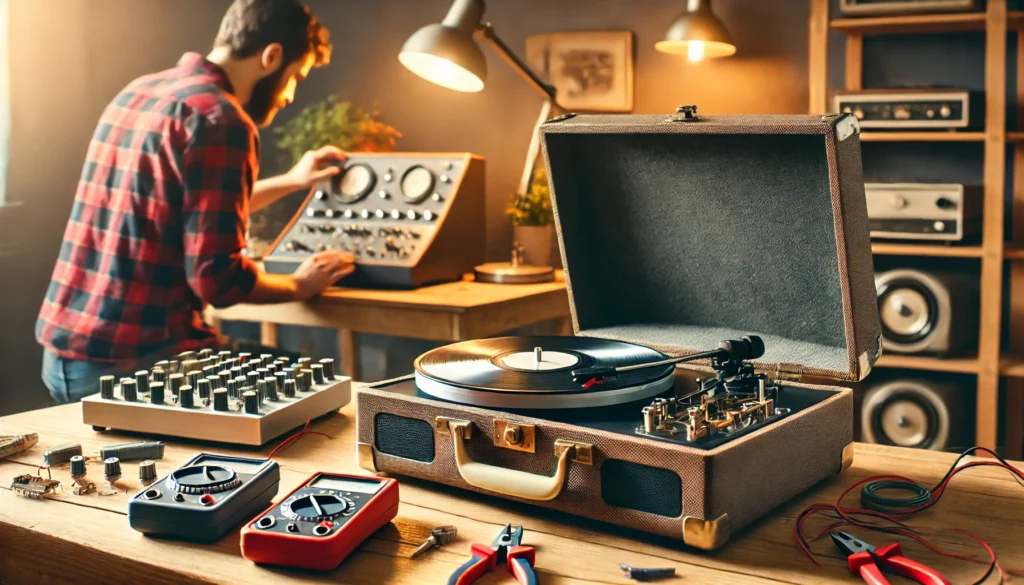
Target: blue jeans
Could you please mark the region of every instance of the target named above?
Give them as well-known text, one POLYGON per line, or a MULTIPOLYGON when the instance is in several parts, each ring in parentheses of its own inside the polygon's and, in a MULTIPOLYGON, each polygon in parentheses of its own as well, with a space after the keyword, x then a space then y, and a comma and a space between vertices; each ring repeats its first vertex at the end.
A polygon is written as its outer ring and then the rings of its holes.
POLYGON ((60 358, 48 350, 44 350, 41 377, 50 394, 58 404, 66 404, 79 401, 84 397, 99 392, 99 377, 106 375, 114 375, 116 379, 131 373, 118 372, 116 365, 105 363, 99 363, 76 360, 68 360, 60 358))

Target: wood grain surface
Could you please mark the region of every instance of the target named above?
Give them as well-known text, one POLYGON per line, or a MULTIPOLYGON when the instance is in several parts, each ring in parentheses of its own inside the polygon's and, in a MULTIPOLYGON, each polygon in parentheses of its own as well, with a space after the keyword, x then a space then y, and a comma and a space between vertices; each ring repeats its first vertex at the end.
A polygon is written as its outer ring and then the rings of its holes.
MULTIPOLYGON (((664 583, 857 583, 827 540, 812 545, 823 565, 815 568, 797 551, 792 540, 793 519, 810 502, 831 502, 851 483, 870 474, 901 473, 930 484, 938 481, 954 458, 948 454, 858 444, 853 466, 844 474, 824 483, 733 538, 723 549, 712 553, 690 550, 677 543, 618 528, 402 477, 400 515, 361 546, 335 572, 319 573, 256 566, 240 556, 237 529, 215 544, 201 545, 142 536, 130 529, 126 516, 128 498, 139 488, 135 463, 123 463, 124 479, 120 484, 129 494, 73 496, 68 490, 47 500, 25 500, 7 489, 16 474, 34 473, 46 448, 66 442, 80 442, 86 454, 97 454, 102 445, 145 438, 141 435, 98 434, 81 422, 80 405, 68 405, 0 418, 0 432, 39 432, 37 447, 0 463, 0 583, 306 583, 310 582, 385 584, 446 583, 448 575, 466 559, 470 542, 488 543, 506 522, 525 524, 525 544, 537 547, 537 569, 541 584, 631 583, 617 567, 620 562, 642 567, 674 566, 677 576, 664 583), (410 553, 436 525, 455 524, 460 532, 457 541, 411 560, 410 553)), ((986 538, 1008 568, 1024 569, 1024 489, 1004 471, 982 468, 969 470, 954 480, 939 506, 910 521, 939 546, 953 552, 979 555, 979 547, 949 529, 964 528, 986 538)), ((312 427, 332 437, 304 436, 274 455, 283 468, 279 498, 316 471, 362 472, 355 463, 353 405, 315 422, 312 427)), ((156 463, 161 477, 200 451, 266 455, 278 440, 260 450, 166 440, 165 457, 156 463)), ((904 542, 904 553, 942 571, 951 583, 970 583, 984 572, 982 566, 937 556, 914 542, 904 542)), ((515 582, 503 569, 478 580, 483 585, 515 582)), ((90 478, 99 485, 103 481, 100 462, 89 462, 90 478)), ((53 470, 54 477, 70 485, 67 468, 53 470)), ((866 537, 877 545, 890 540, 874 532, 866 537)))

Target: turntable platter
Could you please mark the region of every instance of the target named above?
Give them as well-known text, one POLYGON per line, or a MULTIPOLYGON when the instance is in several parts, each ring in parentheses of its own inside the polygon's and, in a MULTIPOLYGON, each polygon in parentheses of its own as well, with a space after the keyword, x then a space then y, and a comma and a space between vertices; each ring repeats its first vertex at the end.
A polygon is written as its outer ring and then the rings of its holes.
POLYGON ((663 360, 669 357, 648 347, 610 340, 581 337, 505 337, 461 342, 436 349, 422 355, 415 361, 416 383, 420 391, 437 398, 470 405, 509 409, 552 409, 606 406, 636 401, 657 395, 673 387, 674 365, 668 365, 624 372, 615 378, 587 389, 573 382, 572 369, 594 366, 627 366, 663 360))

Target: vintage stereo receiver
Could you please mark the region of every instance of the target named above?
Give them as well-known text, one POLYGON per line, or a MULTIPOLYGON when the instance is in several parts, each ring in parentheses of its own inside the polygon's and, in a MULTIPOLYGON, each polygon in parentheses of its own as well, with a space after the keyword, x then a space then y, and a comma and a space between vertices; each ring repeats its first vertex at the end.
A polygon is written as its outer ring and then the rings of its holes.
POLYGON ((272 273, 291 273, 307 258, 317 252, 331 249, 349 252, 355 256, 357 270, 340 284, 347 286, 417 287, 427 283, 458 279, 484 261, 484 165, 484 158, 472 154, 380 153, 350 153, 340 173, 314 187, 296 215, 268 251, 264 259, 265 270, 272 273))
POLYGON ((984 6, 983 0, 840 0, 839 5, 840 13, 844 16, 876 16, 939 13, 968 12, 981 10, 984 6))
POLYGON ((876 380, 872 375, 871 384, 866 384, 860 403, 860 441, 894 446, 934 450, 945 450, 968 447, 973 437, 973 392, 948 379, 937 377, 906 377, 889 375, 876 380))
POLYGON ((977 342, 979 306, 978 279, 971 275, 956 273, 926 272, 910 269, 898 269, 879 273, 876 277, 876 283, 884 349, 896 353, 923 353, 949 355, 973 347, 977 342))
POLYGON ((852 113, 859 121, 863 129, 958 129, 979 126, 984 122, 984 95, 966 90, 922 88, 918 89, 879 89, 838 92, 834 98, 834 112, 852 113))
POLYGON ((980 235, 982 226, 983 193, 981 187, 967 187, 957 184, 877 183, 866 183, 865 189, 871 237, 881 239, 924 240, 959 242, 973 239, 980 235))
POLYGON ((358 390, 358 463, 367 470, 411 476, 673 538, 706 550, 720 547, 739 530, 851 463, 854 413, 853 391, 837 384, 866 377, 881 350, 857 121, 853 116, 702 116, 690 105, 668 115, 561 115, 540 126, 575 335, 564 337, 510 337, 466 341, 426 352, 413 363, 413 375, 358 390), (804 376, 837 381, 836 385, 810 384, 804 376))

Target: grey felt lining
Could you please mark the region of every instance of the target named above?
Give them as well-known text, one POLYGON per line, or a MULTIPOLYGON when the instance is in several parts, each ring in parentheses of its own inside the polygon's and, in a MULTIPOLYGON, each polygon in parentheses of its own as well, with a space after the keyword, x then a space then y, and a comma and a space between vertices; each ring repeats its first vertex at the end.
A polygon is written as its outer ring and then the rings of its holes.
POLYGON ((841 286, 824 135, 712 134, 554 133, 546 135, 546 146, 560 238, 580 331, 588 335, 604 333, 623 339, 694 351, 712 349, 718 341, 753 332, 766 338, 766 355, 759 361, 797 364, 816 369, 849 372, 841 286))

